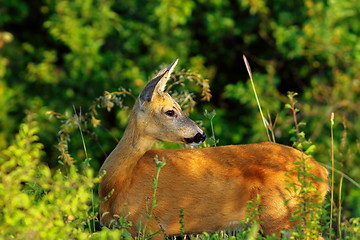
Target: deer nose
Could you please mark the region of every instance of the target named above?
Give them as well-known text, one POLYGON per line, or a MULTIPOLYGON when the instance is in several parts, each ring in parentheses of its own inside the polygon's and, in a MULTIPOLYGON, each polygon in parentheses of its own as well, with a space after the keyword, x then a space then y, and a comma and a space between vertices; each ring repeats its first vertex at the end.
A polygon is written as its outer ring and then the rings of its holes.
POLYGON ((202 133, 197 133, 194 137, 194 142, 199 143, 203 142, 206 138, 206 134, 204 132, 202 133))
POLYGON ((197 133, 194 137, 190 138, 185 138, 186 143, 191 144, 199 144, 205 140, 206 139, 206 135, 203 131, 203 133, 197 133))

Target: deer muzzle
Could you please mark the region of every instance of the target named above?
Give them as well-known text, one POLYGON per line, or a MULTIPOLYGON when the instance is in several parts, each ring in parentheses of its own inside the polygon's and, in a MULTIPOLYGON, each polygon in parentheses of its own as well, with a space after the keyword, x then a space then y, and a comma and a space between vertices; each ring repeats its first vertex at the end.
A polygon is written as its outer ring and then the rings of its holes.
POLYGON ((203 142, 206 138, 206 134, 203 132, 201 133, 197 133, 194 137, 190 138, 186 138, 184 139, 187 144, 193 145, 197 145, 203 142))

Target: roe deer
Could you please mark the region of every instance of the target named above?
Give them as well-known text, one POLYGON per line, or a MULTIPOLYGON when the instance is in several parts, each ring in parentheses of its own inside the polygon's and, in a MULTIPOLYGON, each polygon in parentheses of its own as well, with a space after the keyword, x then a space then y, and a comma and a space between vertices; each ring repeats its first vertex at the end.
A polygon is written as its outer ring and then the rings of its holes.
MULTIPOLYGON (((150 150, 153 144, 158 141, 193 144, 199 144, 205 140, 205 133, 183 113, 179 105, 169 94, 164 92, 165 86, 178 60, 159 72, 145 87, 136 101, 128 121, 128 125, 121 140, 102 165, 100 172, 106 171, 99 186, 101 224, 108 226, 115 215, 125 216, 133 223, 129 231, 135 237, 138 230, 138 223, 146 223, 146 211, 153 193, 152 179, 156 176, 157 169, 152 159, 157 155, 160 159, 165 158, 166 164, 161 171, 157 191, 157 201, 159 205, 153 211, 154 216, 150 221, 148 228, 154 233, 159 232, 156 238, 162 238, 166 235, 180 235, 179 211, 183 208, 184 215, 185 233, 192 234, 237 228, 246 215, 247 201, 255 199, 259 193, 264 212, 259 216, 264 234, 278 233, 282 229, 291 228, 294 224, 290 219, 298 204, 295 194, 286 189, 288 179, 298 184, 297 174, 285 174, 295 169, 294 161, 304 158, 305 154, 291 147, 269 142, 241 145, 233 145, 196 149, 162 150, 150 150)), ((318 202, 323 201, 328 188, 326 169, 313 159, 306 158, 313 175, 323 180, 313 182, 320 195, 318 202)))

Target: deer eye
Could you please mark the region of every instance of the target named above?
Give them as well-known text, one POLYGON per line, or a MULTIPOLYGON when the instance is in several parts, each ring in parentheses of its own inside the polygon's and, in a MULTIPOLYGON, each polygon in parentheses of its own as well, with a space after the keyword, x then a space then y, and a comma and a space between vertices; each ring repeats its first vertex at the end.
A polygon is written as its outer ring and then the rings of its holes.
POLYGON ((175 116, 175 111, 171 110, 169 110, 165 112, 165 114, 171 117, 175 116))

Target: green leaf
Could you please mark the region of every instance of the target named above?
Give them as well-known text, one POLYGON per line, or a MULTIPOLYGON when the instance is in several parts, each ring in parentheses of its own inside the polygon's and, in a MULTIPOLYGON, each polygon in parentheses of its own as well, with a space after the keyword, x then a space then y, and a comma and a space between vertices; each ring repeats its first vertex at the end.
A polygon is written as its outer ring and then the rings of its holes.
POLYGON ((316 150, 316 145, 310 145, 306 151, 304 152, 309 155, 313 154, 316 150))

